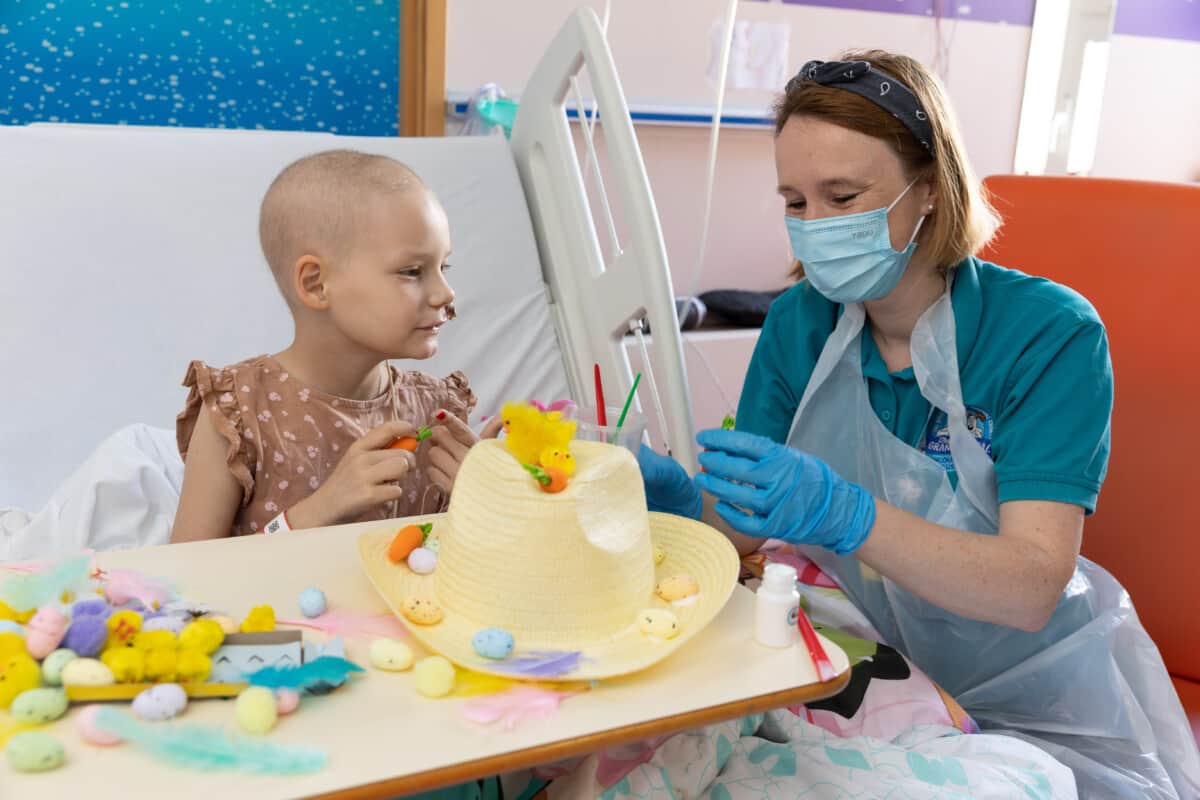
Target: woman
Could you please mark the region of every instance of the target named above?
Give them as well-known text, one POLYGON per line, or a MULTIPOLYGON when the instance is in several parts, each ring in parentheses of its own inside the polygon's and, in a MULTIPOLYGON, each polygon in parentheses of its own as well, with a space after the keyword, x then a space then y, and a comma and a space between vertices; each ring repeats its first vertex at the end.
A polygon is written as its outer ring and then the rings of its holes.
POLYGON ((1089 302, 1068 288, 976 259, 998 224, 970 168, 948 103, 935 77, 911 58, 874 51, 846 54, 841 62, 809 62, 789 84, 777 108, 775 149, 779 184, 800 282, 773 303, 748 370, 734 430, 700 433, 702 474, 691 480, 677 463, 644 449, 640 456, 651 508, 699 517, 725 531, 744 555, 770 537, 791 542, 838 580, 887 643, 899 649, 952 693, 986 730, 1007 731, 1034 741, 1074 769, 1082 797, 1189 797, 1200 793, 1200 759, 1160 658, 1112 576, 1078 556, 1085 516, 1094 510, 1108 459, 1112 380, 1105 329, 1089 302))

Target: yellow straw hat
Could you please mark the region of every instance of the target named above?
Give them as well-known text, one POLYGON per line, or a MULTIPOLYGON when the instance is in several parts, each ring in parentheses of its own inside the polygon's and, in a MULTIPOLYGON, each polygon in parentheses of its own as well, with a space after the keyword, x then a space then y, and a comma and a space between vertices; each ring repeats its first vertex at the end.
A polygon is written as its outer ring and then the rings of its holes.
POLYGON ((358 539, 362 564, 377 591, 421 643, 465 668, 519 679, 590 680, 626 674, 651 666, 679 648, 715 617, 730 596, 740 571, 738 555, 726 537, 705 524, 681 517, 647 512, 641 475, 633 455, 624 448, 580 440, 570 444, 577 468, 564 492, 547 494, 499 440, 484 440, 471 449, 457 476, 448 513, 399 521, 389 528, 364 534, 358 539), (431 574, 416 574, 406 563, 392 564, 386 553, 396 531, 406 523, 432 522, 427 545, 438 550, 436 567, 431 574), (499 660, 479 655, 472 641, 484 629, 502 629, 516 645, 509 656, 499 660), (404 611, 418 600, 426 613, 435 605, 442 618, 434 624, 416 624, 404 611))

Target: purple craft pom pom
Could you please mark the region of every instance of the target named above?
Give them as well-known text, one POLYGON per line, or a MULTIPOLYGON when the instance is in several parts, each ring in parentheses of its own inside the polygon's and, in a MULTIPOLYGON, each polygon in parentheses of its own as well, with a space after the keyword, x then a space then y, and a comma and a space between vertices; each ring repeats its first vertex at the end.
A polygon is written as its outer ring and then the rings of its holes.
POLYGON ((88 658, 94 658, 101 652, 108 638, 108 629, 104 617, 86 615, 76 619, 70 625, 61 646, 71 650, 81 657, 88 658))
POLYGON ((74 604, 72 608, 71 614, 74 619, 86 616, 98 616, 105 620, 112 613, 111 609, 105 600, 101 599, 93 599, 79 601, 74 604))

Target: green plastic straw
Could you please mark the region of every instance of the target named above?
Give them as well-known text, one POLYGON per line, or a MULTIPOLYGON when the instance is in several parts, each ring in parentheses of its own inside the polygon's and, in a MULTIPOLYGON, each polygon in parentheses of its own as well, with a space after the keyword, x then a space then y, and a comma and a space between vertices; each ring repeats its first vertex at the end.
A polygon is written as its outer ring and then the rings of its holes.
POLYGON ((639 383, 641 378, 641 373, 637 372, 619 418, 616 427, 613 437, 613 443, 619 443, 619 436, 623 425, 632 403, 639 383))

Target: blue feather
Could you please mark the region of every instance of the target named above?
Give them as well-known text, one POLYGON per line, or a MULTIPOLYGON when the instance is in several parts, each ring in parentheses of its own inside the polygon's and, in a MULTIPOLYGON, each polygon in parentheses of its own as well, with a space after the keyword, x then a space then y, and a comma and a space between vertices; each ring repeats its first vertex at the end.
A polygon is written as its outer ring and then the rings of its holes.
POLYGON ((328 754, 319 750, 273 744, 230 733, 219 728, 196 725, 166 725, 159 723, 147 724, 109 707, 100 707, 95 718, 96 727, 141 746, 155 756, 180 765, 208 771, 220 769, 282 774, 310 773, 325 768, 328 754))
POLYGON ((530 653, 501 662, 490 666, 495 670, 531 677, 553 677, 562 675, 575 670, 583 659, 581 651, 531 651, 530 653))
POLYGON ((0 580, 0 600, 18 613, 38 608, 48 603, 59 601, 63 593, 85 580, 90 572, 91 556, 80 556, 62 561, 47 571, 36 573, 22 573, 0 580))
POLYGON ((362 668, 343 658, 332 656, 323 656, 298 667, 267 667, 246 675, 249 684, 275 689, 281 688, 304 689, 322 684, 331 684, 335 686, 345 682, 350 674, 364 672, 362 668))

